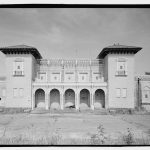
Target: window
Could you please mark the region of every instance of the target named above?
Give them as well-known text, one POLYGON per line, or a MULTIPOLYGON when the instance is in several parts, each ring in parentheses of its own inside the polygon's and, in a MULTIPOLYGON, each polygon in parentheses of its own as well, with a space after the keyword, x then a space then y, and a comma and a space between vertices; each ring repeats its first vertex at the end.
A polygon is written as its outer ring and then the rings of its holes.
POLYGON ((98 76, 96 76, 96 80, 98 80, 98 76))
POLYGON ((117 68, 116 75, 119 76, 126 76, 127 74, 127 63, 125 58, 118 58, 117 61, 117 68))
POLYGON ((19 91, 19 96, 22 97, 23 97, 23 88, 20 88, 19 91))
POLYGON ((148 98, 148 94, 145 94, 145 98, 148 98))
POLYGON ((116 91, 116 97, 120 98, 121 94, 121 92, 120 88, 117 88, 116 91))
POLYGON ((127 97, 127 90, 128 89, 124 88, 122 90, 122 97, 125 98, 127 97))
POLYGON ((148 100, 150 96, 150 87, 147 86, 145 87, 144 88, 143 94, 144 98, 148 100))
POLYGON ((84 80, 84 76, 82 76, 82 80, 84 80))
POLYGON ((14 88, 13 91, 13 95, 14 97, 18 97, 18 92, 17 88, 14 88))
POLYGON ((13 63, 13 75, 16 76, 23 76, 24 74, 24 62, 21 60, 15 60, 13 63))
POLYGON ((123 66, 120 66, 121 71, 123 68, 123 66))
POLYGON ((38 72, 38 81, 41 82, 46 82, 47 79, 46 72, 38 72))

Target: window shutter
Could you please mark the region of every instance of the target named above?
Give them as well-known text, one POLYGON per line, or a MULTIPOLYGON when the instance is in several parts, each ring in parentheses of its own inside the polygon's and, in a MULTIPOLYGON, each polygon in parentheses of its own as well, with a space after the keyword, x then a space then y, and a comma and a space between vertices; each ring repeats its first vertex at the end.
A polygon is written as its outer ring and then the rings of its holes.
POLYGON ((127 90, 128 89, 124 88, 122 90, 122 97, 125 98, 127 97, 127 90))
POLYGON ((118 97, 119 98, 121 94, 119 93, 121 92, 120 88, 117 88, 116 91, 116 97, 118 97))

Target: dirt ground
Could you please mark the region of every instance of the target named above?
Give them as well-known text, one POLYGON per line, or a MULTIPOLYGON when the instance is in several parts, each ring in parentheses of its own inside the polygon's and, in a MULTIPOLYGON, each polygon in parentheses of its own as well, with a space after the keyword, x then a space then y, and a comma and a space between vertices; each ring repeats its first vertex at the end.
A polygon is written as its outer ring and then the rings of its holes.
POLYGON ((140 136, 149 136, 150 132, 150 116, 148 115, 110 115, 78 114, 28 114, 23 113, 25 114, 0 114, 0 138, 10 138, 19 137, 20 135, 26 137, 43 137, 47 135, 50 136, 57 134, 64 138, 77 138, 75 139, 83 138, 87 138, 91 136, 93 134, 97 133, 97 128, 100 124, 103 127, 105 134, 110 136, 112 138, 116 138, 121 134, 126 134, 127 132, 127 128, 129 128, 135 136, 139 137, 140 136))

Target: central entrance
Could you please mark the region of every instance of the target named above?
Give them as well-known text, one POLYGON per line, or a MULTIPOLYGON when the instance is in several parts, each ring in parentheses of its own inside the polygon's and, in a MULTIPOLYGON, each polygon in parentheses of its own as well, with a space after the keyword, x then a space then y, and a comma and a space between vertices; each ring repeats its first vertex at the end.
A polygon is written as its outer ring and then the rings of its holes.
POLYGON ((80 92, 80 108, 89 108, 90 106, 90 92, 86 89, 82 89, 80 92))
POLYGON ((69 89, 65 91, 65 108, 75 108, 75 92, 71 89, 69 89))

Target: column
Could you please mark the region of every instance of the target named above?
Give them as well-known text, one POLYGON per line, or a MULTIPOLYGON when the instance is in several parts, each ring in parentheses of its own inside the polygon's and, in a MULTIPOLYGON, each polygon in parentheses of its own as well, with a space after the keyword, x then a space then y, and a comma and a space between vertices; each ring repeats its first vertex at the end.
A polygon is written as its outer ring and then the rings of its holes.
POLYGON ((60 96, 60 106, 62 111, 64 108, 64 100, 63 95, 65 94, 61 93, 60 96))
POLYGON ((79 108, 79 95, 77 91, 75 94, 75 100, 76 104, 75 105, 77 111, 79 108))
POLYGON ((47 111, 49 108, 49 92, 46 92, 45 95, 45 107, 47 111))
POLYGON ((104 108, 105 106, 106 110, 109 106, 109 102, 108 91, 106 90, 104 90, 105 96, 105 100, 104 98, 105 104, 104 108))
POLYGON ((94 110, 94 95, 92 91, 90 98, 91 102, 91 109, 94 110))
POLYGON ((32 96, 32 111, 35 107, 35 93, 33 93, 32 96))

